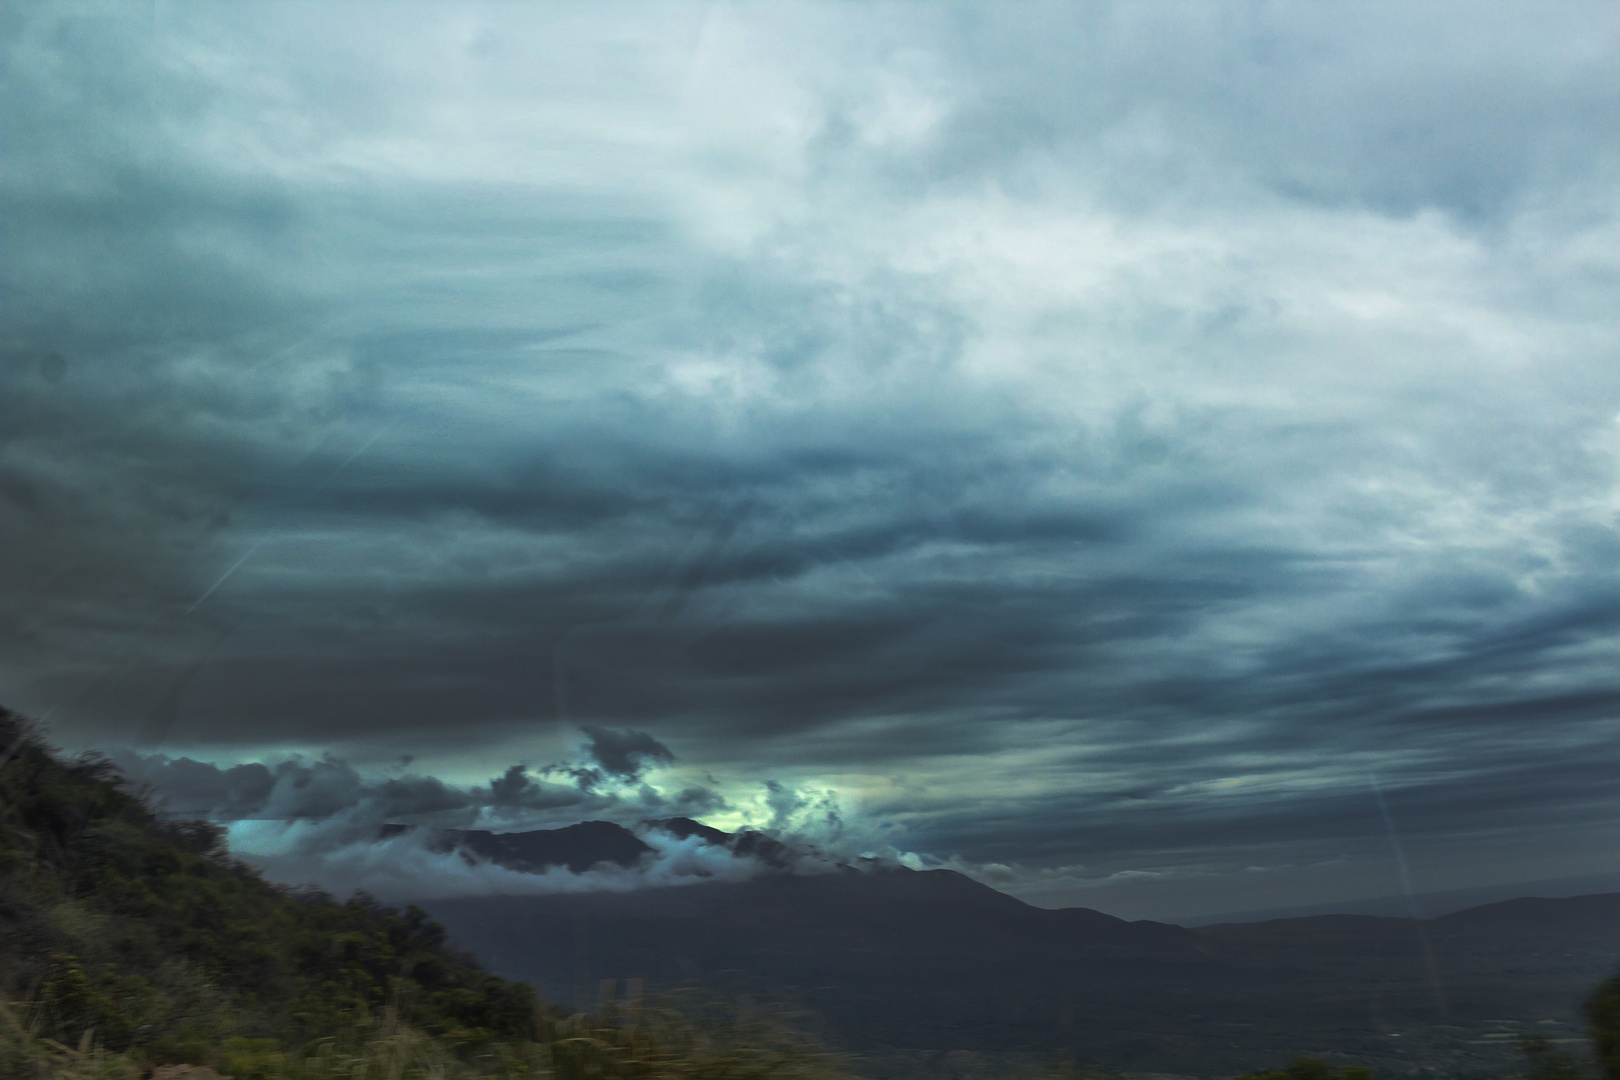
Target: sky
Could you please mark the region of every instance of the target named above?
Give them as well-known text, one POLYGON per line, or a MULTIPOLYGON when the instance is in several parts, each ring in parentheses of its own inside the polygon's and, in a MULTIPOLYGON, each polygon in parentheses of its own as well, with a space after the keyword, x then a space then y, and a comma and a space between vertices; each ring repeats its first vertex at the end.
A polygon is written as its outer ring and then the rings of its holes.
POLYGON ((1166 919, 1620 870, 1620 8, 1607 3, 213 4, 158 1, 0 6, 0 703, 36 718, 63 748, 110 753, 175 812, 227 821, 236 849, 290 875, 363 883, 378 822, 512 829, 675 816, 775 831, 838 858, 865 853, 966 872, 1035 903, 1166 919))

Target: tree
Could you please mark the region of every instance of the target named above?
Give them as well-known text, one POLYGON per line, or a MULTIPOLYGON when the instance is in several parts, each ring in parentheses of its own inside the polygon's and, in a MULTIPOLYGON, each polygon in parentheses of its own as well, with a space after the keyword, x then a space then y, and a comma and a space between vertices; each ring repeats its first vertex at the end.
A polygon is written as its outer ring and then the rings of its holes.
POLYGON ((1565 1051, 1555 1048, 1544 1035, 1537 1034, 1528 1036, 1521 1040, 1519 1045, 1528 1060, 1527 1080, 1584 1080, 1589 1075, 1578 1059, 1565 1051))
POLYGON ((1615 975, 1601 983, 1588 998, 1584 1008, 1599 1074, 1606 1080, 1620 1080, 1620 975, 1615 975))

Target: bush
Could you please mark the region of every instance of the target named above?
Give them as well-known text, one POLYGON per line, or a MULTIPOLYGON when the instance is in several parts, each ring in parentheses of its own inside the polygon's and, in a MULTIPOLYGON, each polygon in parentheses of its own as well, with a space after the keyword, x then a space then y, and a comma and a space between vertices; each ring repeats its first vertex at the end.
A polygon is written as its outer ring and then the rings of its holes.
POLYGON ((1363 1068, 1353 1066, 1337 1069, 1318 1059, 1301 1057, 1295 1059, 1284 1069, 1246 1075, 1236 1080, 1373 1080, 1372 1074, 1363 1068))

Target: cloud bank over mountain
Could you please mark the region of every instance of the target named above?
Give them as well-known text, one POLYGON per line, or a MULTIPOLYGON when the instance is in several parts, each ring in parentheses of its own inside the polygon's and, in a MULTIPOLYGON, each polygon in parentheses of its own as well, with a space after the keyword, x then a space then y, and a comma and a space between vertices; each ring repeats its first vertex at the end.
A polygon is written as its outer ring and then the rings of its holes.
POLYGON ((421 901, 449 897, 491 895, 540 895, 630 891, 644 888, 673 887, 710 882, 738 882, 773 873, 837 873, 837 861, 807 854, 788 869, 776 868, 750 853, 738 853, 695 836, 677 837, 659 829, 643 826, 634 832, 651 850, 627 866, 605 860, 581 870, 558 864, 540 869, 519 869, 448 844, 430 831, 410 831, 384 837, 357 831, 348 815, 315 821, 239 824, 230 828, 230 843, 241 856, 279 881, 314 886, 341 896, 360 888, 386 901, 421 901))
POLYGON ((633 805, 650 769, 669 810, 758 820, 827 791, 877 844, 1007 875, 1031 899, 1169 916, 1394 891, 1393 827, 1424 890, 1611 868, 1620 648, 1620 154, 1610 119, 1620 80, 1620 13, 1595 6, 1136 5, 413 6, 11 7, 0 19, 6 141, 0 347, 0 696, 74 747, 133 745, 187 804, 240 821, 369 814, 603 816, 602 801, 633 805), (645 733, 580 757, 577 731, 645 733))
POLYGON ((571 821, 583 815, 663 812, 667 817, 729 809, 726 799, 714 791, 694 786, 666 795, 643 780, 650 763, 674 761, 673 753, 646 732, 589 726, 577 756, 531 769, 526 763, 513 764, 486 783, 460 787, 411 770, 405 760, 381 772, 360 769, 332 753, 315 760, 292 756, 273 763, 249 762, 226 766, 188 758, 124 749, 111 752, 129 785, 150 792, 165 816, 229 822, 245 820, 321 820, 360 810, 375 825, 389 822, 443 824, 457 827, 531 825, 560 813, 571 821))
POLYGON ((672 751, 643 731, 588 726, 576 757, 536 768, 516 763, 486 783, 460 787, 410 770, 407 762, 382 772, 360 768, 333 755, 229 765, 124 749, 112 753, 128 788, 146 793, 163 816, 225 823, 232 852, 282 881, 344 893, 360 888, 382 898, 418 900, 445 896, 610 891, 714 881, 739 881, 769 873, 833 873, 843 866, 917 864, 920 857, 886 847, 867 851, 865 830, 848 828, 833 792, 792 790, 775 781, 764 781, 751 805, 735 805, 717 792, 697 785, 670 789, 647 771, 675 760, 672 751), (725 833, 690 817, 717 814, 746 823, 740 833, 725 833), (521 854, 537 838, 574 835, 573 842, 541 845, 551 857, 538 860, 521 854), (517 854, 506 851, 510 837, 520 841, 517 854))

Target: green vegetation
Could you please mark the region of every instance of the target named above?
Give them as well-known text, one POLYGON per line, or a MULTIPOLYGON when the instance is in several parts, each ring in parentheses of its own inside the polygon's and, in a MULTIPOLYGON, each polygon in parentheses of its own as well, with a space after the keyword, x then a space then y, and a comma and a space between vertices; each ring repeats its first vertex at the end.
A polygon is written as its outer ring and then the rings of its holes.
POLYGON ((1604 1080, 1620 1080, 1620 973, 1601 983, 1587 1000, 1584 1009, 1589 1029, 1597 1071, 1604 1080))
POLYGON ((1589 1074, 1583 1063, 1576 1057, 1554 1046, 1545 1036, 1533 1035, 1521 1040, 1519 1045, 1527 1060, 1526 1080, 1584 1080, 1589 1074))
POLYGON ((394 911, 361 894, 345 902, 275 886, 224 852, 221 829, 206 823, 163 821, 141 799, 120 786, 115 768, 99 757, 62 761, 17 715, 0 709, 0 1077, 80 1080, 142 1077, 165 1062, 211 1066, 238 1080, 519 1078, 626 1080, 689 1077, 736 1080, 829 1075, 825 1059, 773 1024, 737 1019, 695 1027, 673 1012, 628 1004, 606 1007, 597 1018, 567 1017, 536 1002, 529 987, 492 976, 446 946, 444 931, 416 907, 394 911))
POLYGON ((1604 1080, 1620 1080, 1620 973, 1598 985, 1583 1004, 1592 1051, 1592 1059, 1590 1063, 1556 1046, 1544 1036, 1532 1035, 1519 1042, 1526 1059, 1525 1080, 1589 1080, 1594 1077, 1604 1080))
MULTIPOLYGON (((833 1080, 838 1075, 824 1058, 774 1024, 734 1020, 717 1026, 695 1026, 684 1015, 668 1010, 638 1010, 638 1015, 614 1018, 544 1017, 536 1039, 487 1045, 470 1055, 404 1024, 397 1009, 386 1006, 367 1022, 293 1048, 268 1038, 232 1037, 204 1059, 233 1080, 569 1080, 833 1080)), ((12 1011, 0 1012, 0 1076, 46 1080, 138 1080, 148 1064, 137 1052, 113 1053, 96 1044, 88 1030, 74 1048, 22 1029, 12 1011)))
POLYGON ((416 908, 394 912, 361 895, 344 903, 278 888, 224 853, 221 830, 207 823, 167 823, 116 783, 116 770, 98 757, 62 762, 13 714, 0 712, 0 746, 10 752, 0 772, 0 984, 9 1000, 28 1002, 28 1022, 42 1037, 75 1044, 85 1029, 95 1030, 97 1044, 117 1053, 139 1047, 152 1061, 185 1061, 234 1037, 300 1043, 361 1021, 392 1000, 407 1002, 414 1027, 459 1047, 533 1037, 536 1006, 529 988, 490 976, 445 948, 443 931, 416 908))
POLYGON ((1295 1058, 1287 1068, 1245 1075, 1236 1080, 1373 1080, 1372 1074, 1363 1068, 1353 1066, 1338 1070, 1317 1058, 1295 1058))

